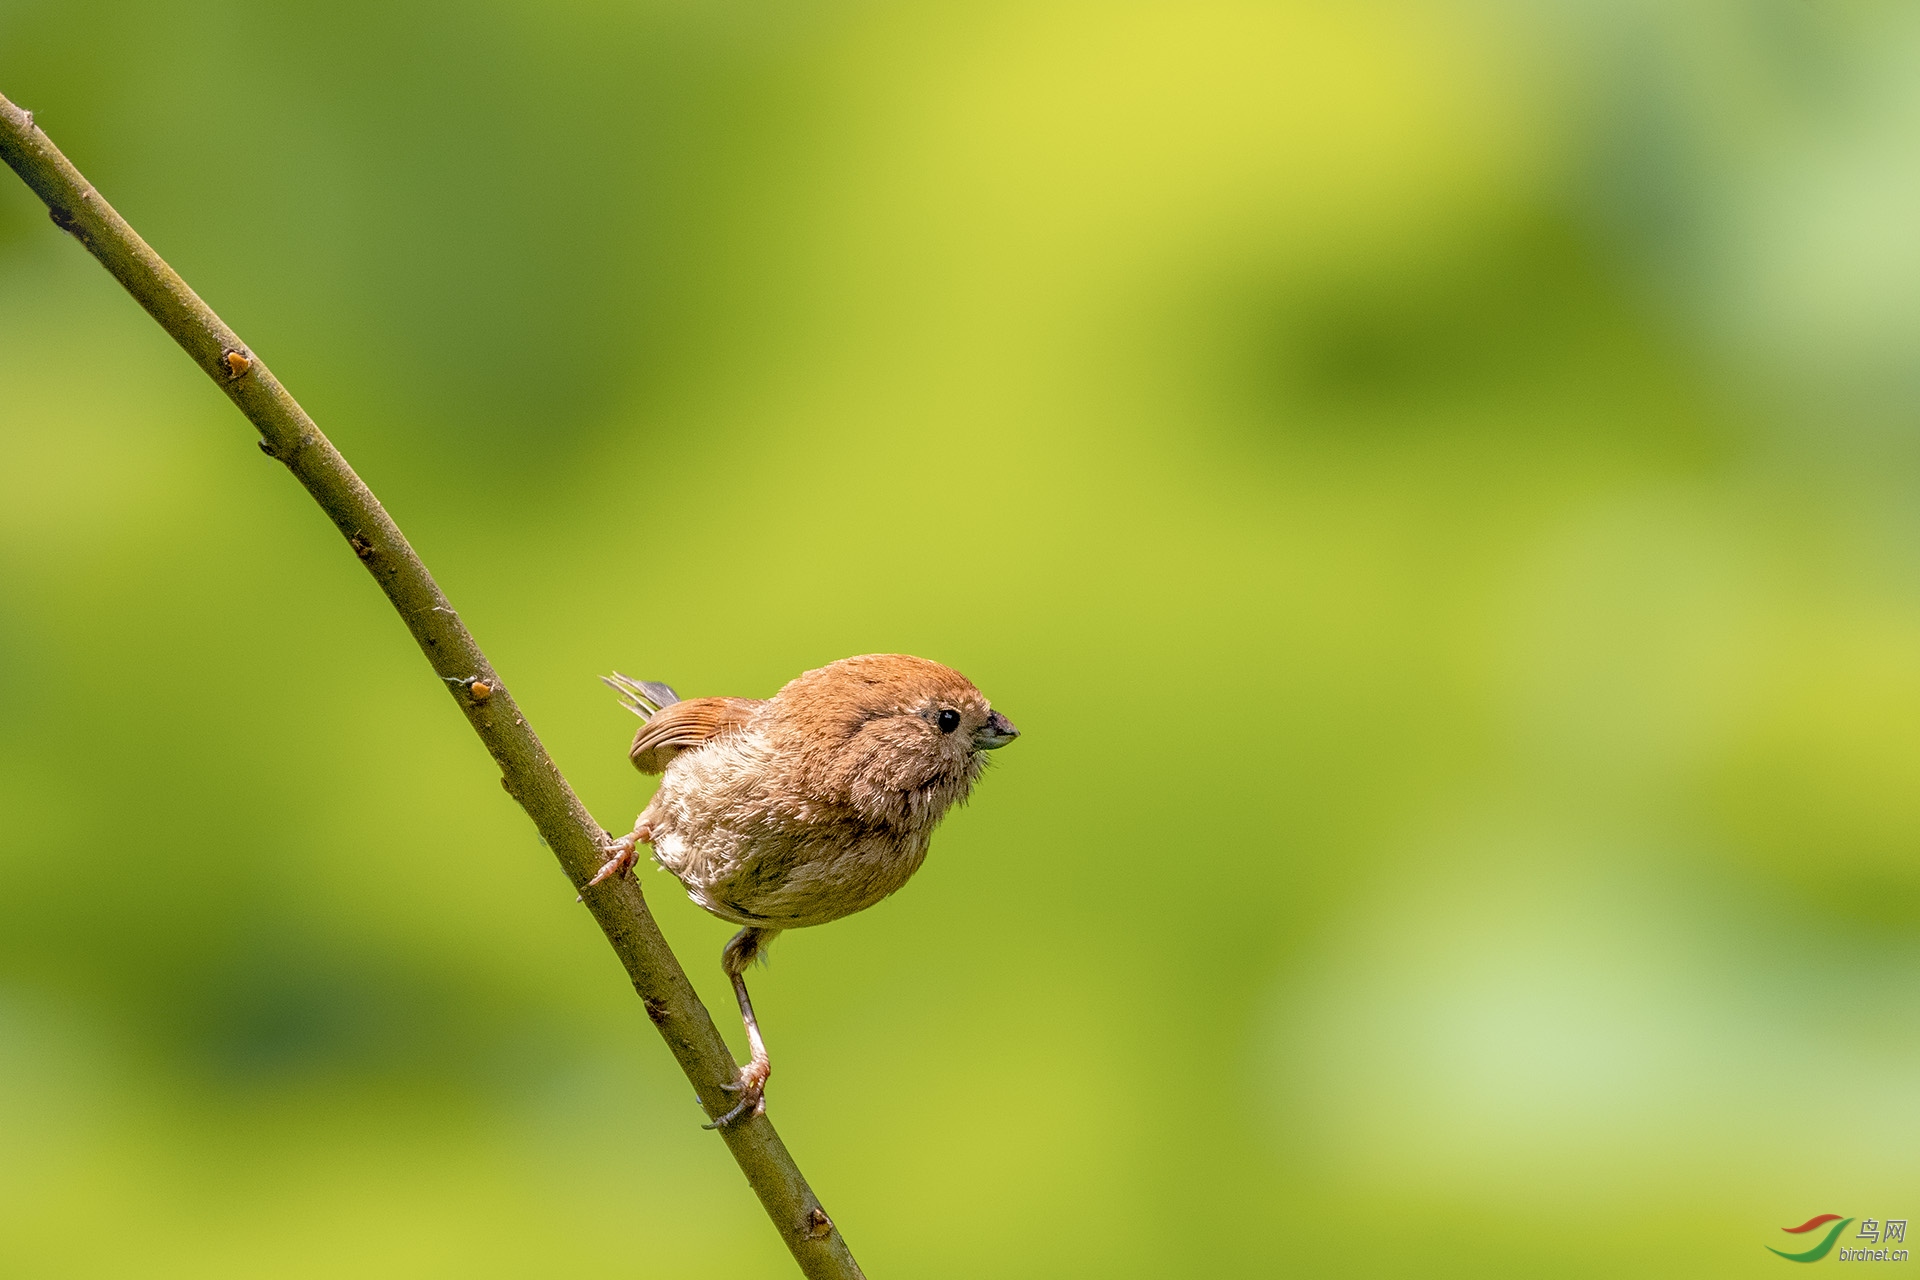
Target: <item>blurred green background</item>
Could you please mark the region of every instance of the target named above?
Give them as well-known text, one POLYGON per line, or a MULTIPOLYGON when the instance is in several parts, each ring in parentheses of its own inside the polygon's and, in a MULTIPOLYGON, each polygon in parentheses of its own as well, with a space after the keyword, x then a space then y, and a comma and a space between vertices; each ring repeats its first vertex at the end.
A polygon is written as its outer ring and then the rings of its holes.
MULTIPOLYGON (((1920 12, 1893 0, 1343 3, 396 2, 0 1, 1 85, 301 396, 412 537, 601 821, 623 830, 647 794, 623 756, 633 724, 594 677, 614 667, 698 694, 767 695, 796 672, 854 652, 910 650, 963 669, 1024 729, 901 895, 861 917, 783 938, 754 988, 777 1064, 769 1109, 872 1276, 1709 1276, 1778 1273, 1779 1228, 1817 1214, 1920 1216, 1920 12)), ((363 570, 225 400, 9 176, 0 189, 0 1272, 10 1276, 787 1276, 792 1267, 566 884, 363 570)), ((647 871, 658 916, 736 1046, 717 954, 728 930, 647 871)))

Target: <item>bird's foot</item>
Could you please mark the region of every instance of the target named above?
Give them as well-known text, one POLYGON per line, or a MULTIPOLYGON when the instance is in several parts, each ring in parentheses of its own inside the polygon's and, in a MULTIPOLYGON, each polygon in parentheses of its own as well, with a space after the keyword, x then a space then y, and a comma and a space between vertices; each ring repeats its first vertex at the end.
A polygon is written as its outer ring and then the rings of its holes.
POLYGON ((709 1130, 724 1128, 744 1118, 765 1114, 764 1090, 770 1071, 770 1064, 764 1059, 758 1059, 743 1067, 736 1082, 721 1086, 728 1091, 740 1093, 740 1099, 731 1110, 702 1127, 709 1130))
POLYGON ((647 838, 650 833, 646 828, 638 828, 634 833, 614 840, 609 848, 607 859, 588 883, 588 887, 597 886, 608 880, 627 874, 638 862, 636 845, 647 838))
POLYGON ((608 852, 608 858, 589 882, 589 886, 596 886, 607 880, 627 873, 638 861, 635 838, 627 836, 614 841, 608 852))

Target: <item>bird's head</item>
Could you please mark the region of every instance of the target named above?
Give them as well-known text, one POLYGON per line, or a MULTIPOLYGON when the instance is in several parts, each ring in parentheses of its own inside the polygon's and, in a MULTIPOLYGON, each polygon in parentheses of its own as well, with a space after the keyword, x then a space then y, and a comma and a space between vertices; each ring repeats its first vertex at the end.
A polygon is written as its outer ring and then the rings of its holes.
POLYGON ((848 658, 796 677, 775 696, 778 745, 802 761, 806 784, 824 800, 851 806, 869 820, 912 826, 930 825, 954 802, 964 798, 984 765, 984 753, 1012 742, 1019 732, 964 676, 940 664, 912 656, 888 654, 848 658))

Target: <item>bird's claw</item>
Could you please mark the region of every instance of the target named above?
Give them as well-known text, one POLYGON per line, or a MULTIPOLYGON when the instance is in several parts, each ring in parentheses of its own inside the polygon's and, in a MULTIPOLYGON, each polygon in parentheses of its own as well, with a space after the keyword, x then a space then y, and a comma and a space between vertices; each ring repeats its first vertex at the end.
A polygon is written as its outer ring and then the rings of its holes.
POLYGON ((588 883, 588 887, 598 886, 605 881, 623 875, 637 864, 636 837, 629 835, 613 842, 607 860, 588 883))
POLYGON ((740 1099, 732 1109, 701 1128, 709 1130, 724 1128, 746 1117, 762 1115, 765 1111, 764 1088, 770 1073, 770 1065, 764 1062, 754 1062, 741 1069, 739 1079, 721 1086, 724 1090, 741 1094, 740 1099))

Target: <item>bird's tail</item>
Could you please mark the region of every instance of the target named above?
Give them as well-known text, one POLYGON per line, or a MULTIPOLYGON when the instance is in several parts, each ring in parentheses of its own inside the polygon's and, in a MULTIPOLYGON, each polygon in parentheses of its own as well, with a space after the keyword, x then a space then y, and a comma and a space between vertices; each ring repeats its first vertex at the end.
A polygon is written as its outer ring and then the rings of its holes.
POLYGON ((617 672, 611 675, 602 677, 603 682, 616 691, 622 705, 645 721, 665 707, 681 701, 672 687, 660 682, 638 681, 617 672))

